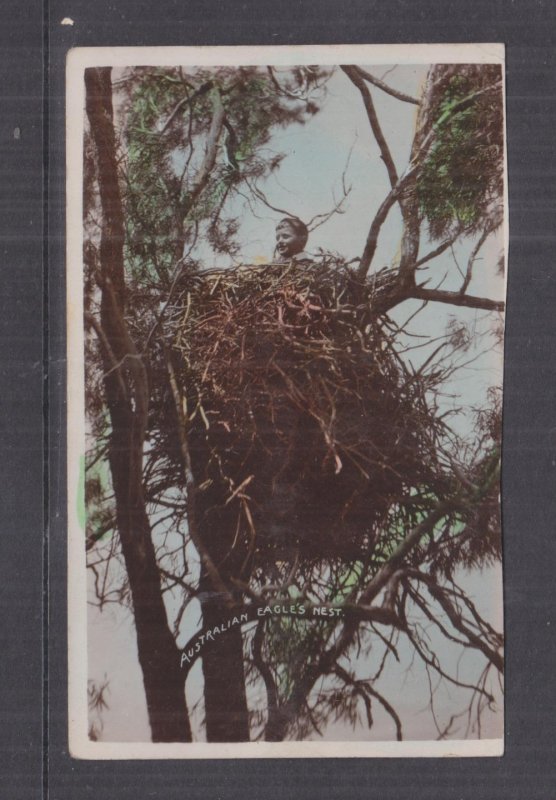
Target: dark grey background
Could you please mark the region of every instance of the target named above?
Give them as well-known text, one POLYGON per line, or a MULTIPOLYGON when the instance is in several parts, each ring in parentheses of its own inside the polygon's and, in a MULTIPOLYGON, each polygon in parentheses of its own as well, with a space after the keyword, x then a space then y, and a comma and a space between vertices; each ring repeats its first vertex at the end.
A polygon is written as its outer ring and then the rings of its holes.
POLYGON ((42 266, 43 243, 42 232, 43 190, 41 177, 43 156, 42 125, 42 23, 40 6, 33 7, 29 0, 6 0, 3 4, 0 34, 0 500, 0 798, 28 800, 41 796, 42 666, 43 430, 42 418, 43 306, 42 266))
POLYGON ((2 80, 0 84, 0 261, 2 268, 0 327, 0 426, 1 513, 0 596, 2 611, 0 674, 0 798, 31 800, 48 794, 52 800, 228 799, 365 798, 427 800, 553 800, 556 796, 555 604, 552 593, 556 543, 556 276, 554 272, 556 189, 556 4, 550 0, 483 1, 467 0, 356 0, 309 2, 302 0, 194 0, 67 0, 53 0, 45 11, 32 0, 3 0, 4 25, 0 30, 2 80), (500 759, 420 760, 207 761, 93 762, 71 760, 67 752, 65 408, 64 189, 64 62, 68 48, 78 46, 137 45, 440 42, 505 42, 506 46, 508 138, 510 193, 510 260, 505 381, 503 491, 507 657, 506 756, 500 759), (48 422, 47 491, 43 494, 43 357, 49 360, 45 418, 48 422), (49 583, 48 657, 44 681, 41 602, 46 579, 49 583), (41 75, 45 51, 51 63, 44 107, 41 75), (43 216, 42 161, 48 175, 49 213, 43 216), (41 712, 43 690, 48 690, 49 728, 41 712), (43 518, 50 520, 48 553, 42 541, 43 518), (75 26, 60 26, 63 17, 72 17, 75 26), (43 579, 43 557, 49 571, 43 579))

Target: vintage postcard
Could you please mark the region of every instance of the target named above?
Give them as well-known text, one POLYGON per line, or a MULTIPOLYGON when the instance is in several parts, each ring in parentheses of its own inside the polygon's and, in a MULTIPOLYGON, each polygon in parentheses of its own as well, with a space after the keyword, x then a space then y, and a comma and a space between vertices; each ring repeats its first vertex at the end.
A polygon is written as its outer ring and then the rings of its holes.
POLYGON ((434 756, 494 756, 503 753, 503 647, 500 480, 503 323, 507 239, 503 46, 495 44, 451 45, 76 49, 67 60, 67 223, 70 752, 81 758, 190 758, 434 756))

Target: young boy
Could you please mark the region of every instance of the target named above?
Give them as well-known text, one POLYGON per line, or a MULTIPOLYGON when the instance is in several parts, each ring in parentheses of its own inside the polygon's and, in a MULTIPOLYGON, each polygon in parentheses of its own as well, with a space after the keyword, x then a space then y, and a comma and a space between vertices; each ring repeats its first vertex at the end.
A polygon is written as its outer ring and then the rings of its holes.
POLYGON ((308 238, 309 233, 307 227, 302 221, 297 218, 291 217, 285 217, 277 224, 276 231, 276 251, 281 261, 291 261, 300 262, 307 261, 311 262, 314 260, 312 256, 304 251, 308 238))

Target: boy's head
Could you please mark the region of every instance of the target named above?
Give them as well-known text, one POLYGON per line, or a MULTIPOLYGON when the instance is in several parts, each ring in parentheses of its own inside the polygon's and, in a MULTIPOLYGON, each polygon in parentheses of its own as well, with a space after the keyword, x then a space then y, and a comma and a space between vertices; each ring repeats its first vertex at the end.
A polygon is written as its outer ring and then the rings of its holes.
POLYGON ((302 221, 297 218, 291 217, 285 217, 277 224, 276 231, 276 248, 280 256, 287 258, 291 258, 304 250, 308 239, 308 231, 307 227, 302 221))

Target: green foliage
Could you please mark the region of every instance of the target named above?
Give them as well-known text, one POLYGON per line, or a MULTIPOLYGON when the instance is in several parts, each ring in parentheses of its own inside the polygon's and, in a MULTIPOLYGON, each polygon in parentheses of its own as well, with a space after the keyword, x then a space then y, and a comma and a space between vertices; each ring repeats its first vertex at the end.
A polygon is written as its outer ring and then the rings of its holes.
POLYGON ((503 187, 503 128, 501 78, 499 67, 461 65, 457 67, 436 66, 430 77, 433 88, 426 99, 424 114, 425 133, 433 133, 434 141, 419 177, 417 191, 420 213, 427 219, 432 239, 439 239, 460 228, 469 234, 477 230, 496 204, 501 202, 503 187))
MULTIPOLYGON (((282 702, 290 701, 292 692, 300 678, 320 657, 323 647, 336 627, 338 618, 334 616, 320 616, 309 611, 305 617, 285 616, 269 616, 266 621, 267 636, 265 637, 267 662, 275 667, 277 689, 282 702)), ((341 565, 324 569, 315 580, 317 584, 323 581, 319 591, 314 585, 312 593, 305 597, 293 584, 288 590, 288 597, 298 606, 303 603, 318 606, 324 604, 340 607, 368 574, 362 563, 358 562, 347 566, 341 565)))
POLYGON ((86 514, 86 539, 88 547, 100 540, 110 539, 115 529, 115 510, 112 491, 112 482, 110 469, 106 456, 104 443, 100 443, 95 451, 89 452, 85 460, 84 487, 84 494, 86 514))
POLYGON ((176 137, 162 137, 157 128, 160 119, 176 105, 183 96, 184 87, 159 71, 143 75, 132 90, 126 132, 127 163, 125 172, 126 188, 125 196, 127 229, 126 244, 127 268, 135 278, 165 279, 169 275, 176 251, 177 223, 177 211, 184 198, 172 156, 179 144, 176 137))
POLYGON ((273 128, 303 122, 318 109, 315 105, 281 95, 267 73, 261 68, 232 68, 196 69, 186 74, 182 69, 136 69, 126 89, 127 101, 124 105, 124 131, 122 172, 125 184, 126 264, 131 277, 140 283, 166 286, 174 266, 188 245, 193 244, 202 225, 205 240, 218 252, 235 253, 237 220, 224 217, 226 203, 246 180, 261 178, 277 168, 283 156, 262 154, 261 148, 269 141, 273 128), (199 192, 199 181, 217 102, 224 109, 224 126, 218 137, 216 158, 199 192))

